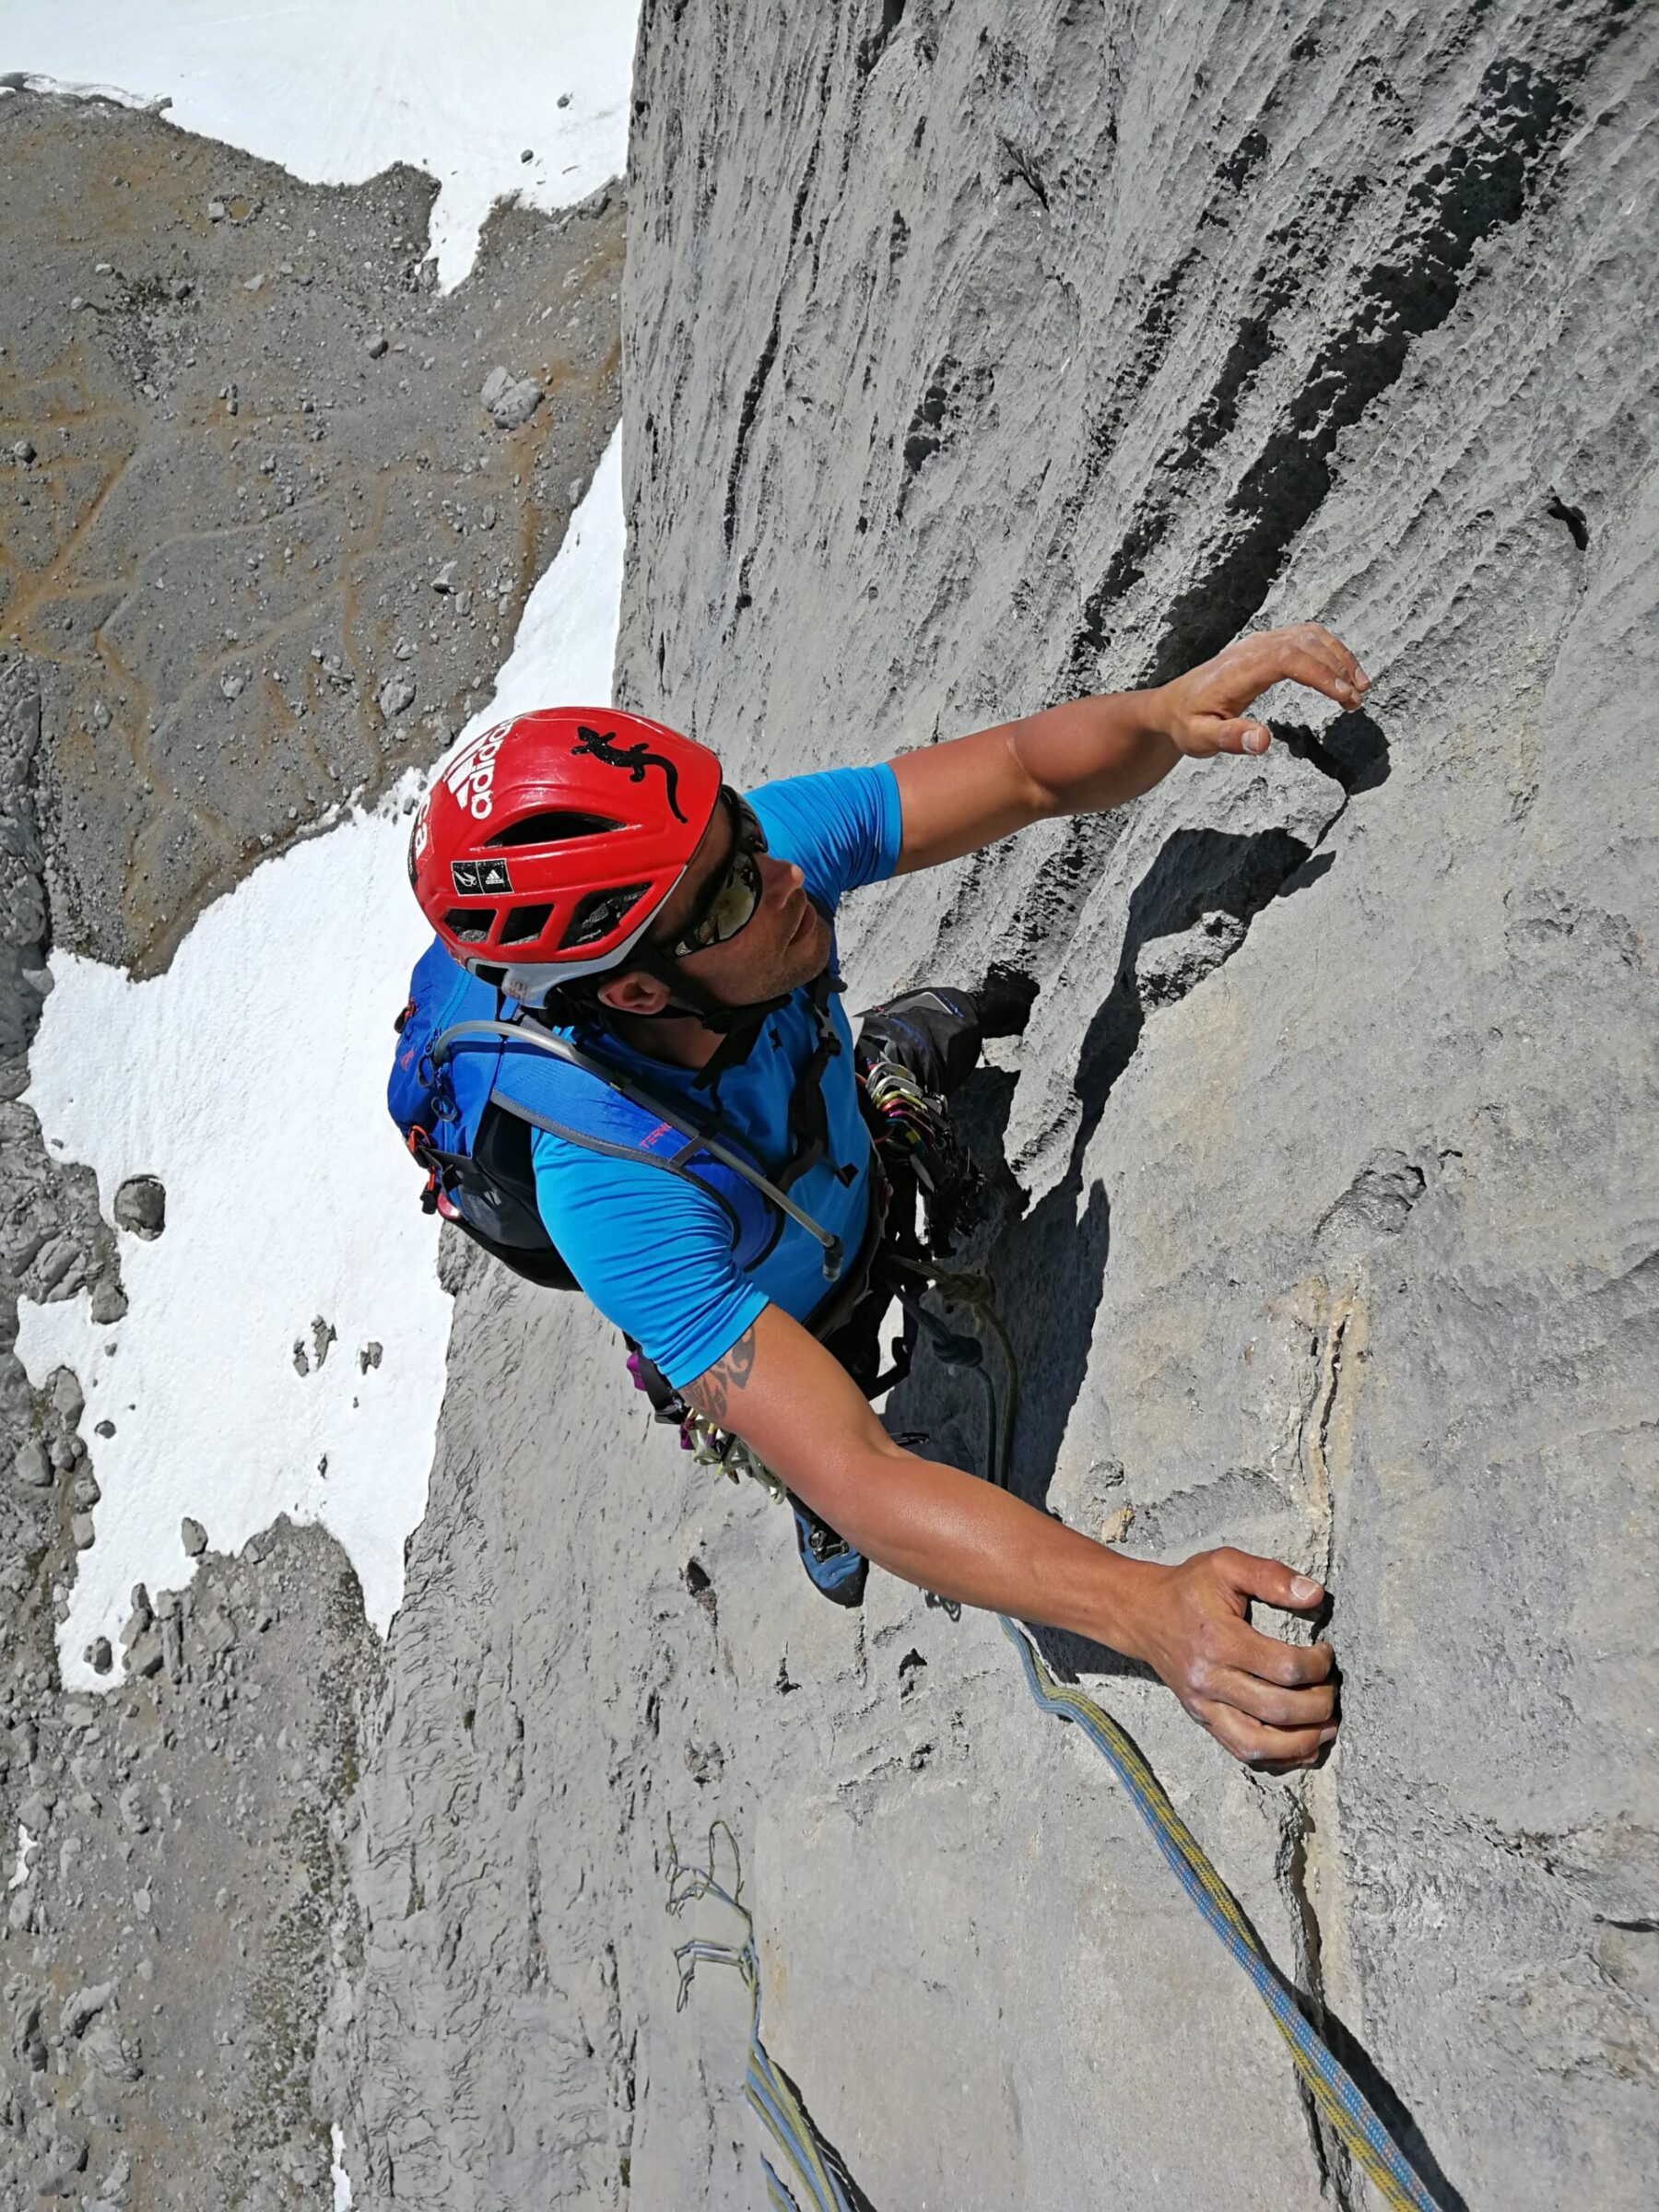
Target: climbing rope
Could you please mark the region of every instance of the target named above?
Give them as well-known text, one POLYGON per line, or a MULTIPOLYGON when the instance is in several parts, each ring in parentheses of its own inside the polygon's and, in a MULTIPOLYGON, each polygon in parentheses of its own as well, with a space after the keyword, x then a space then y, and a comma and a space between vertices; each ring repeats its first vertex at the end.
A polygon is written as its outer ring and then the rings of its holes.
MULTIPOLYGON (((1265 1952, 1231 1892, 1179 1815, 1131 1738, 1092 1698, 1053 1677, 1023 1626, 1002 1615, 999 1622, 1018 1653, 1030 1693, 1041 1709, 1078 1725, 1112 1768, 1183 1888, 1265 2002, 1309 2095, 1393 2212, 1438 2212, 1435 2200, 1360 2089, 1303 2010, 1303 1999, 1265 1952)), ((985 1394, 987 1479, 1006 1488, 1018 1385, 1018 1360, 982 1276, 944 1272, 898 1258, 912 1287, 901 1294, 945 1365, 978 1374, 985 1394), (977 1340, 953 1330, 921 1306, 920 1292, 929 1286, 947 1303, 970 1312, 997 1339, 1008 1378, 1002 1402, 977 1340)), ((758 1969, 751 1941, 740 1947, 684 1946, 679 1952, 682 2005, 696 1960, 708 1958, 736 1966, 748 1981, 754 2000, 747 2095, 810 2191, 811 2212, 850 2212, 848 2202, 818 2154, 810 2123, 759 2043, 758 1969)), ((676 1858, 674 1878, 687 1885, 669 1909, 709 1894, 734 1907, 749 1927, 747 1912, 703 1870, 683 1868, 676 1858)), ((768 2165, 772 2205, 792 2212, 800 2211, 768 2165)))
MULTIPOLYGON (((1031 1695, 1042 1710, 1078 1725, 1115 1771, 1185 1890, 1263 1997, 1288 2047, 1300 2079, 1393 2212, 1436 2212, 1435 2201, 1356 2083, 1304 2013, 1298 1994, 1268 1957, 1232 1894, 1179 1815, 1132 1739, 1092 1698, 1053 1677, 1025 1628, 1005 1616, 997 1617, 1019 1657, 1031 1695)), ((990 1285, 978 1276, 937 1276, 934 1285, 946 1301, 966 1307, 994 1329, 1009 1379, 999 1422, 995 1385, 981 1359, 978 1367, 986 1389, 988 1418, 986 1454, 988 1479, 1006 1487, 1011 1468, 1011 1443, 1018 1371, 1010 1342, 991 1303, 990 1285)), ((951 1365, 971 1367, 973 1360, 942 1352, 951 1365)))
POLYGON ((1303 2014, 1296 1992, 1267 1956, 1231 1894, 1126 1733, 1090 1697, 1054 1679, 1022 1627, 999 1615, 1000 1623, 1019 1654, 1031 1694, 1041 1709, 1077 1724, 1112 1767, 1182 1886, 1262 1996, 1287 2042, 1299 2077, 1347 2149, 1375 2185, 1392 2212, 1436 2212, 1435 2201, 1345 2067, 1303 2014))
POLYGON ((821 2143, 792 2085, 773 2062, 761 2039, 759 1975, 751 1915, 741 1901, 741 1863, 735 1836, 723 1819, 710 1827, 708 1867, 689 1866, 680 1860, 670 1827, 669 1914, 677 1916, 688 1904, 711 1897, 730 1909, 743 1924, 743 1941, 728 1946, 696 1937, 676 1948, 675 1957, 680 1978, 676 2010, 684 2008, 699 1962, 730 1966, 739 1972, 750 1992, 751 2010, 746 2095, 792 2169, 803 2193, 797 2199, 763 2153, 761 2160, 772 2212, 855 2212, 854 2201, 845 2191, 833 2157, 821 2143), (723 1833, 726 1839, 735 1869, 730 1890, 715 1879, 716 1838, 723 1833))

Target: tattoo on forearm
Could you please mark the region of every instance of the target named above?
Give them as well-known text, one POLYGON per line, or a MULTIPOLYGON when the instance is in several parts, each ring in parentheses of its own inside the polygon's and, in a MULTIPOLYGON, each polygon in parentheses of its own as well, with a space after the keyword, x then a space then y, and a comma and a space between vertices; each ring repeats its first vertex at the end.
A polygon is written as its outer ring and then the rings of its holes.
POLYGON ((684 1395, 693 1407, 717 1427, 728 1427, 731 1399, 744 1390, 752 1372, 755 1357, 755 1329, 751 1325, 720 1361, 686 1387, 684 1395))

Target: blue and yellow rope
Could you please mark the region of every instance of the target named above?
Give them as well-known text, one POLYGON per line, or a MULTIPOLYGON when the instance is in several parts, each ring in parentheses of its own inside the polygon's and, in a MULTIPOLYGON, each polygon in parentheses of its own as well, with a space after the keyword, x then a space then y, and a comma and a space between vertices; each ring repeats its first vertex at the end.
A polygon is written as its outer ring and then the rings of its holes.
POLYGON ((1351 2077, 1302 2012, 1295 1993, 1265 1952, 1232 1894, 1179 1815, 1132 1740, 1100 1706, 1080 1690, 1056 1681, 1023 1629, 1006 1617, 998 1618, 1017 1649, 1033 1698, 1042 1709, 1079 1726, 1112 1766, 1153 1834, 1159 1850, 1206 1921, 1253 1982, 1288 2044, 1298 2074, 1321 2112, 1394 2212, 1438 2212, 1432 2197, 1351 2077))
MULTIPOLYGON (((1094 1700, 1053 1677, 1025 1630, 1005 1616, 998 1618, 1017 1649, 1033 1698, 1043 1710, 1077 1724, 1112 1766, 1188 1894, 1262 1995, 1289 2049, 1299 2077, 1341 2141, 1379 2191, 1391 2212, 1437 2212, 1436 2202, 1357 2084, 1302 2010, 1296 1992, 1263 1949, 1232 1894, 1179 1815, 1131 1738, 1094 1700)), ((1012 1465, 1012 1440, 1018 1385, 1018 1359, 995 1310, 990 1284, 983 1277, 934 1272, 933 1286, 946 1300, 966 1307, 996 1335, 1008 1382, 999 1421, 994 1385, 986 1379, 990 1414, 986 1444, 987 1479, 1006 1486, 1012 1465)))
MULTIPOLYGON (((1000 1624, 1018 1652, 1032 1697, 1042 1710, 1077 1724, 1112 1766, 1184 1889, 1265 2002, 1307 2092, 1392 2212, 1439 2212, 1437 2202, 1340 2060, 1303 2012, 1298 1994, 1264 1950, 1233 1895, 1176 1810, 1131 1738, 1095 1700, 1078 1688, 1056 1681, 1022 1626, 1000 1615, 1000 1624)), ((760 2041, 759 1971, 748 1912, 739 1904, 740 1873, 729 1893, 715 1883, 712 1873, 714 1835, 724 1830, 735 1862, 736 1843, 723 1821, 711 1830, 711 1868, 685 1868, 675 1854, 670 1872, 670 1912, 710 1894, 735 1909, 745 1923, 745 1941, 736 1947, 691 1943, 677 1949, 683 2006, 697 1959, 712 1959, 739 1968, 753 1997, 747 2093, 807 2193, 800 2205, 763 2158, 771 2206, 781 2212, 853 2212, 848 2198, 820 2154, 812 2124, 760 2041)), ((947 1300, 968 1308, 995 1334, 1008 1371, 1008 1393, 1000 1410, 988 1372, 988 1477, 1005 1484, 1009 1469, 1018 1368, 983 1278, 917 1269, 947 1300)))
POLYGON ((691 1902, 712 1897, 735 1913, 743 1924, 743 1941, 721 1946, 697 1937, 677 1947, 674 1955, 681 1975, 677 2008, 683 2008, 699 1961, 730 1965, 741 1974, 751 1994, 751 2016, 745 2094, 793 2171, 803 2194, 795 2196, 762 2153, 771 2212, 855 2212, 823 2153, 812 2124, 788 2082, 773 2062, 761 2039, 759 1974, 750 1914, 741 1902, 741 1866, 735 1838, 724 1821, 715 1821, 710 1831, 708 1868, 687 1866, 679 1859, 670 1830, 669 1912, 677 1914, 691 1902), (715 1880, 716 1838, 724 1832, 734 1862, 734 1877, 729 1890, 715 1880))

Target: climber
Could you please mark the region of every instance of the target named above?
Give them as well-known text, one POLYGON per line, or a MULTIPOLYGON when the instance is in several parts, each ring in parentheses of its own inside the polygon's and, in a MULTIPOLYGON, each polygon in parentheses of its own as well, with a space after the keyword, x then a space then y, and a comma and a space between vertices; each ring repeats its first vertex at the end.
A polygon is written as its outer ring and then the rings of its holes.
MULTIPOLYGON (((1331 1647, 1287 1643, 1251 1626, 1251 1601, 1311 1615, 1324 1591, 1282 1564, 1224 1547, 1165 1566, 1103 1547, 1007 1493, 893 1442, 827 1337, 844 1341, 849 1296, 882 1232, 870 1137, 860 1113, 853 1032, 841 1007, 832 917, 846 891, 957 858, 1038 821, 1130 802, 1187 759, 1267 751, 1270 733, 1248 710, 1271 685, 1290 679, 1357 710, 1369 684, 1353 655, 1327 629, 1308 624, 1244 637, 1191 673, 1148 691, 1086 698, 876 765, 794 777, 738 795, 708 749, 651 721, 608 710, 557 709, 520 715, 482 734, 440 771, 415 818, 410 882, 440 940, 429 957, 464 997, 416 984, 414 1037, 476 1012, 495 1016, 486 1095, 505 1100, 516 1086, 537 1219, 527 1234, 506 1230, 499 1183, 491 1248, 540 1239, 550 1282, 575 1280, 677 1401, 742 1441, 788 1486, 819 1586, 866 1558, 942 1596, 1077 1633, 1147 1664, 1230 1753, 1269 1771, 1312 1765, 1336 1731, 1331 1647), (553 1088, 536 1091, 518 1071, 536 1055, 500 1050, 500 1016, 510 1011, 569 1055, 542 1061, 553 1088)), ((883 1053, 936 1096, 971 1065, 982 1032, 1019 1028, 1030 1000, 1005 976, 987 994, 924 993, 874 1018, 883 1053)), ((435 1203, 460 1188, 428 1125, 393 1104, 432 1179, 435 1203)), ((398 1060, 429 1078, 429 1060, 411 1043, 398 1060)))

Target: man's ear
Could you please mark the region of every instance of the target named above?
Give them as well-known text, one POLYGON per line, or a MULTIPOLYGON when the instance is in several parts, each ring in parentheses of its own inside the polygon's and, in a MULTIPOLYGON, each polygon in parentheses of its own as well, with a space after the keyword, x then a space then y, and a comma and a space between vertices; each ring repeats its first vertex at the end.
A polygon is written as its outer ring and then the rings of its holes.
POLYGON ((599 982, 596 994, 601 1003, 610 1009, 622 1015, 654 1016, 667 1004, 670 994, 666 985, 658 978, 641 970, 630 970, 599 982))

